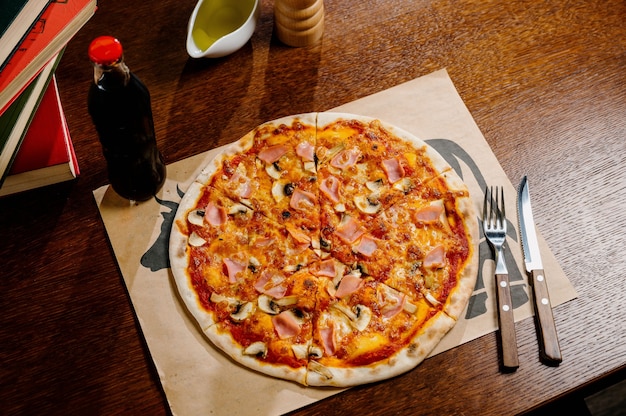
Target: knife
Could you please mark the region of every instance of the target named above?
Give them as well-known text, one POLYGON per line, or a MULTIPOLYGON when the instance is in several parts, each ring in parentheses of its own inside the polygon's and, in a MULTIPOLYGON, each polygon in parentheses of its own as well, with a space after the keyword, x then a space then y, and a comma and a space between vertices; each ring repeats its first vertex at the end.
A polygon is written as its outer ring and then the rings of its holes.
POLYGON ((533 289, 533 299, 537 329, 539 339, 540 357, 545 364, 552 365, 558 365, 562 360, 555 324, 539 247, 537 235, 531 207, 528 180, 524 175, 518 189, 518 214, 522 247, 526 269, 529 274, 531 285, 533 289))

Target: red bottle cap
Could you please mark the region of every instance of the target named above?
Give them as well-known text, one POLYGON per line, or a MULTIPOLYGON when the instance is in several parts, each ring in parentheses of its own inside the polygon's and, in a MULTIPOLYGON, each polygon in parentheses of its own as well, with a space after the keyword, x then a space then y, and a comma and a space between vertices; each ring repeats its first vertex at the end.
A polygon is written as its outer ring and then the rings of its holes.
POLYGON ((123 54, 123 49, 119 40, 111 36, 101 36, 94 39, 89 46, 88 53, 90 60, 95 63, 101 65, 110 65, 120 60, 123 54))

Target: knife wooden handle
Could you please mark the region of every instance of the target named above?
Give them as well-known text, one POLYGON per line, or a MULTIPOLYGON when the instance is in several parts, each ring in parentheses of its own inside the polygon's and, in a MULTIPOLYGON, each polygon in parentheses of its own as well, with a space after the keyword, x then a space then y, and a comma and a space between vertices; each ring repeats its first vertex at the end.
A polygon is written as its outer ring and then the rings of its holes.
POLYGON ((519 366, 514 316, 509 284, 508 274, 496 274, 497 295, 498 307, 498 317, 502 347, 502 362, 503 370, 508 372, 515 371, 519 366))
POLYGON ((552 309, 545 277, 544 270, 539 269, 537 270, 532 270, 531 274, 535 312, 539 342, 540 356, 544 363, 550 365, 558 365, 562 360, 552 309))

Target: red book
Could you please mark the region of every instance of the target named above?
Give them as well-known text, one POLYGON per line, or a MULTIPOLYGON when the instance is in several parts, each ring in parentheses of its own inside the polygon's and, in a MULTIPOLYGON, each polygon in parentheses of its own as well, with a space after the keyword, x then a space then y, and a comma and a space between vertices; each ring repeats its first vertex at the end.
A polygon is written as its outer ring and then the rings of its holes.
POLYGON ((51 58, 56 55, 89 19, 96 11, 96 0, 55 0, 50 3, 26 38, 20 44, 19 48, 6 64, 0 73, 0 115, 4 112, 29 83, 33 80, 51 58))
POLYGON ((78 176, 79 170, 72 143, 59 95, 55 77, 50 82, 10 169, 9 173, 0 189, 0 196, 11 194, 72 179, 78 176))

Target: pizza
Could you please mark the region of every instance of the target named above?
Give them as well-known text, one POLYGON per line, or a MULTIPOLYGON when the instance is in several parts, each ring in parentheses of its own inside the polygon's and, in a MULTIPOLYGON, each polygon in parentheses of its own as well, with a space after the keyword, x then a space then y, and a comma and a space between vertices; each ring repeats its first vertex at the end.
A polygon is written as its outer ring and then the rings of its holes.
POLYGON ((262 124, 224 150, 205 167, 183 196, 173 223, 170 240, 170 260, 173 277, 182 300, 204 334, 218 348, 244 366, 265 374, 311 386, 352 386, 390 378, 418 366, 460 318, 476 283, 478 224, 467 187, 440 154, 414 135, 377 119, 343 113, 311 113, 287 117, 262 124))

